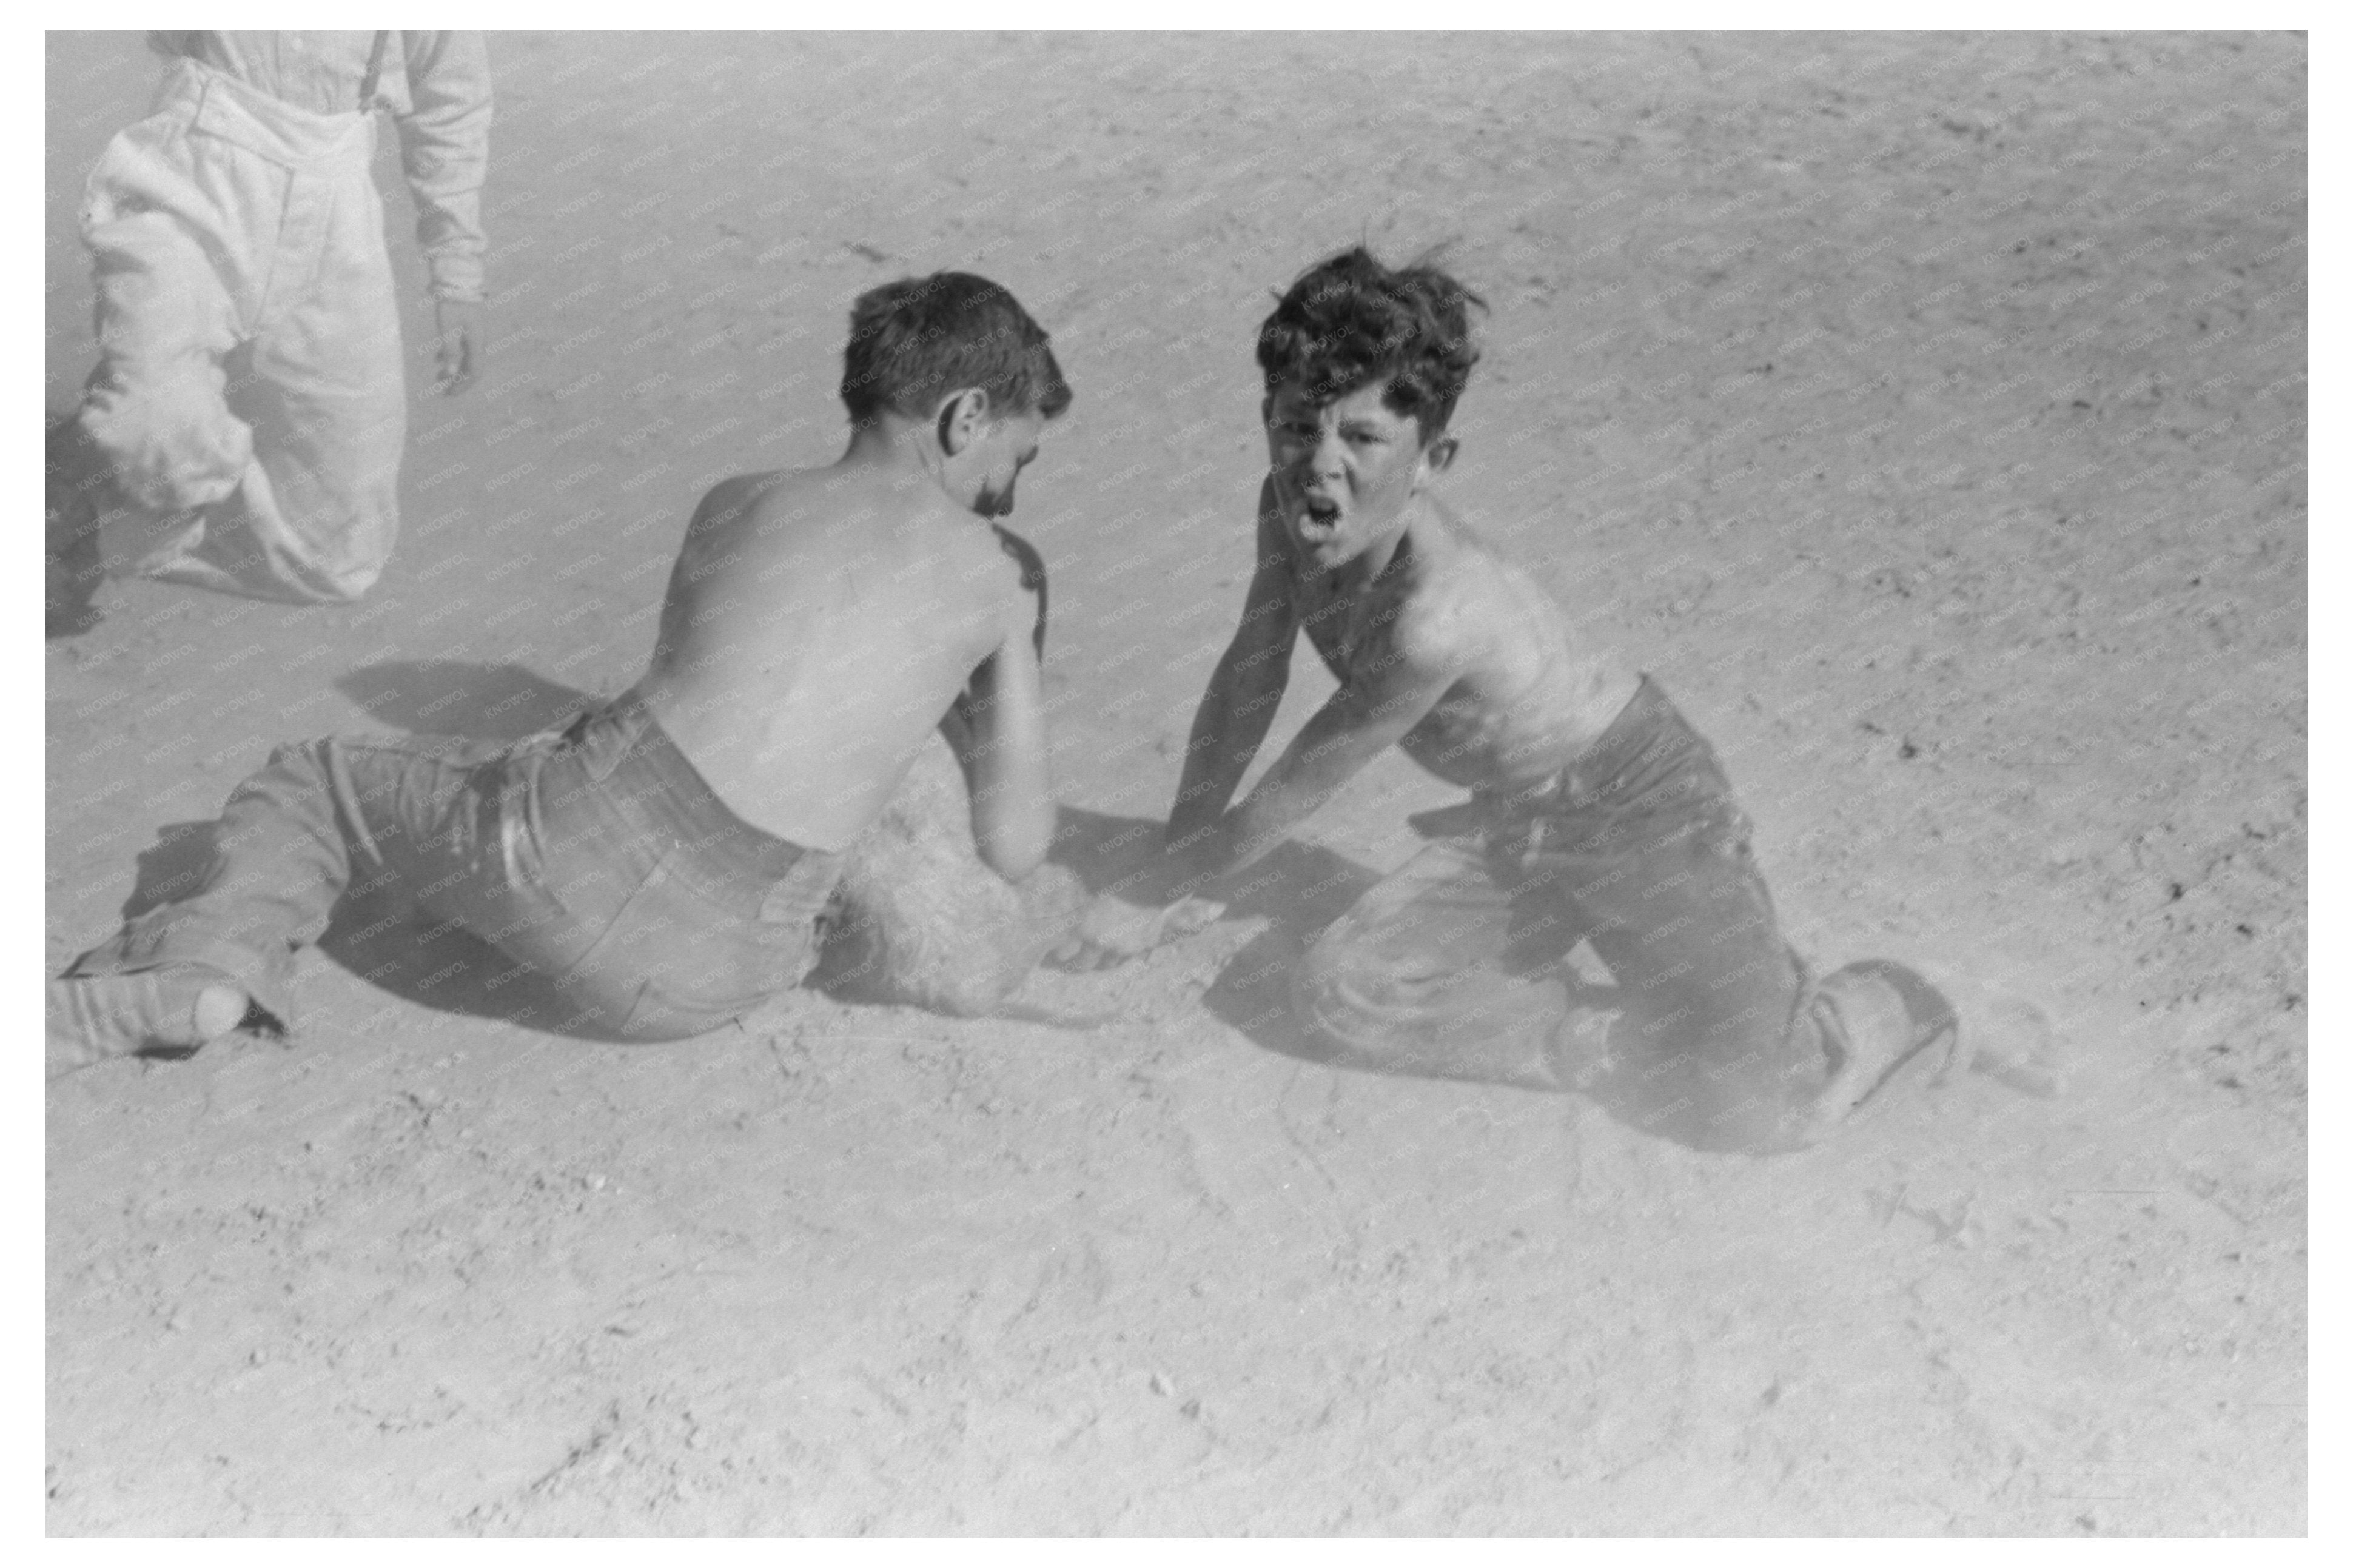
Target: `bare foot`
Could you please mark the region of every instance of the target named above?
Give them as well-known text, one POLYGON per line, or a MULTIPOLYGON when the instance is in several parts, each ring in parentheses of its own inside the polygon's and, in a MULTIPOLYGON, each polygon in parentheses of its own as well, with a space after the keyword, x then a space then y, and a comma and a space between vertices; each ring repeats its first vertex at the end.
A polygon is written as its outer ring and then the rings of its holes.
POLYGON ((2014 1089, 2041 1098, 2056 1098, 2064 1091, 2064 1071, 2052 1024, 2039 1005, 1947 963, 1909 964, 1876 959, 1850 965, 1839 973, 1852 978, 1865 975, 1886 984, 1901 999, 1912 1030, 1912 1045, 1877 1074, 1873 1086, 1905 1058, 1941 1040, 1947 1048, 1936 1079, 1942 1083, 1965 1068, 1985 1074, 2014 1089))
POLYGON ((1957 1018, 1957 1040, 1938 1076, 1940 1082, 1965 1066, 2016 1090, 2041 1098, 2057 1098, 2065 1091, 2065 1071, 2052 1024, 2042 1009, 2031 1001, 1943 966, 1924 966, 1921 972, 1951 1005, 1957 1018))

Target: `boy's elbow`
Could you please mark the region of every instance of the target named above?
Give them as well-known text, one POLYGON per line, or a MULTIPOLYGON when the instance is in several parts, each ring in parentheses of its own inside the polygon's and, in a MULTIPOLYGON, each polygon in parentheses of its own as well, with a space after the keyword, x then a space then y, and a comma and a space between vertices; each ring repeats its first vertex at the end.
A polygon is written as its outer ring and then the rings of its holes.
POLYGON ((1022 832, 992 835, 978 847, 984 860, 992 869, 1008 881, 1018 883, 1025 880, 1045 863, 1050 842, 1050 832, 1022 832))
POLYGON ((1045 862, 1051 846, 1056 813, 1051 800, 1044 800, 1033 808, 1012 813, 991 813, 986 821, 975 821, 976 847, 985 863, 1008 881, 1022 882, 1045 862))

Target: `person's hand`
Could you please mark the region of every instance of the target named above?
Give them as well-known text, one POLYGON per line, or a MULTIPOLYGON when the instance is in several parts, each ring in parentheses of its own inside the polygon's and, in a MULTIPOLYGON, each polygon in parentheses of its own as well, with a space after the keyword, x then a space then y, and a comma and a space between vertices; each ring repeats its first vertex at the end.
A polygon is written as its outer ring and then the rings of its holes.
POLYGON ((1200 930, 1222 916, 1226 907, 1217 900, 1187 895, 1167 904, 1132 903, 1113 893, 1099 895, 1084 911, 1072 933, 1049 955, 1051 962, 1067 970, 1092 970, 1108 968, 1127 963, 1174 939, 1200 930))
POLYGON ((436 391, 443 395, 456 395, 467 390, 481 374, 487 352, 487 325, 484 307, 477 302, 436 300, 437 342, 435 354, 436 391))

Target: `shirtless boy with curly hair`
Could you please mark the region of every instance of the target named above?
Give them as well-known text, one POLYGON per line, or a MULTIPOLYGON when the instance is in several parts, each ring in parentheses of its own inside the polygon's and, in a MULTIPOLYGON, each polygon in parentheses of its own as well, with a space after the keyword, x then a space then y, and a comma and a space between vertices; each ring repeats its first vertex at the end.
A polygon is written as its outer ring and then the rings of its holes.
MULTIPOLYGON (((1434 493, 1458 450, 1447 426, 1477 358, 1467 317, 1479 300, 1435 266, 1389 269, 1359 247, 1318 263, 1293 283, 1259 332, 1270 468, 1258 500, 1255 568, 1238 628, 1198 705, 1161 864, 1129 890, 1155 905, 1203 891, 1263 857, 1388 745, 1472 795, 1468 804, 1415 820, 1431 842, 1315 940, 1292 975, 1295 1014, 1338 1061, 1390 1071, 1584 1090, 1631 1122, 1698 1148, 1760 1152, 1803 1147, 1828 1133, 1907 1058, 1940 1039, 2019 1082, 2048 1085, 2048 1025, 2031 1005, 1875 960, 1815 977, 1782 939, 1743 815, 1718 759, 1652 679, 1631 669, 1434 493), (1238 806, 1229 803, 1271 723, 1302 633, 1341 684, 1238 806), (1612 988, 1577 986, 1562 960, 1584 941, 1609 969, 1612 988)), ((1096 956, 1121 956, 1123 931, 1157 934, 1154 915, 1090 912, 1096 956)))

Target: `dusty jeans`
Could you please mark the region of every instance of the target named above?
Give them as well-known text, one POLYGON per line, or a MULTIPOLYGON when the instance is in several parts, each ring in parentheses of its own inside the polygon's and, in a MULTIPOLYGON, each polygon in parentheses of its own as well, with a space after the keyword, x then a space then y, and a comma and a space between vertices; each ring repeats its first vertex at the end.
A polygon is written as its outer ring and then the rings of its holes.
POLYGON ((386 742, 331 739, 282 747, 231 795, 218 824, 213 862, 195 893, 136 917, 112 941, 78 959, 69 974, 129 971, 184 962, 209 966, 237 980, 263 1008, 290 1023, 287 994, 294 950, 320 937, 338 900, 354 881, 395 881, 428 915, 456 922, 554 980, 575 1013, 545 1020, 547 1027, 649 1040, 684 1037, 714 1028, 798 983, 816 959, 817 923, 842 867, 839 855, 803 849, 751 826, 731 814, 634 697, 586 711, 567 728, 510 744, 425 737, 386 742))
POLYGON ((1466 829, 1438 839, 1368 892, 1314 943, 1293 977, 1296 1012, 1341 1061, 1396 1072, 1584 1089, 1636 1124, 1700 1148, 1762 1151, 1797 1146, 1820 1134, 1818 1100, 1845 1047, 1839 1011, 1815 1003, 1850 976, 1830 975, 1817 987, 1780 935, 1769 894, 1750 852, 1750 827, 1712 750, 1647 677, 1628 706, 1579 761, 1533 799, 1464 815, 1466 829), (1560 962, 1579 941, 1589 941, 1615 985, 1583 984, 1560 962))
POLYGON ((370 175, 375 125, 370 113, 318 114, 292 108, 214 68, 184 58, 172 65, 151 115, 114 136, 88 179, 81 224, 96 272, 99 363, 86 391, 79 423, 111 473, 111 488, 94 495, 106 571, 301 602, 351 601, 375 583, 393 548, 406 411, 399 325, 380 199, 370 175), (230 383, 228 355, 248 346, 249 370, 230 383))

